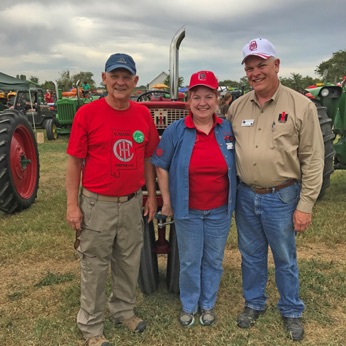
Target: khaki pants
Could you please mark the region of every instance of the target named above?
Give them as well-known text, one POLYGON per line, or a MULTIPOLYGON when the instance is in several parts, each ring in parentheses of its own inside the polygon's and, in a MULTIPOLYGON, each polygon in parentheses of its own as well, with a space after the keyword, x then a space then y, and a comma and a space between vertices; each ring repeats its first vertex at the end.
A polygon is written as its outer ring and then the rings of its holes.
POLYGON ((97 200, 97 194, 87 197, 81 194, 81 209, 84 215, 80 237, 80 243, 77 250, 80 254, 81 276, 81 287, 80 308, 77 318, 77 324, 85 338, 103 334, 104 313, 106 301, 105 289, 109 265, 111 265, 111 271, 112 291, 108 303, 111 316, 116 320, 122 318, 127 319, 134 315, 134 310, 141 252, 143 241, 142 192, 140 191, 136 196, 124 203, 97 200))

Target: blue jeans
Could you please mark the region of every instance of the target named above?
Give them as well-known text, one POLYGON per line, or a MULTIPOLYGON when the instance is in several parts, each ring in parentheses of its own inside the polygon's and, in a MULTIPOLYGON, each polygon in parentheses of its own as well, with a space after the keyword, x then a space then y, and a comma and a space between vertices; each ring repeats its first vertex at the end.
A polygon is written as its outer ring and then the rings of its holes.
POLYGON ((227 214, 227 205, 210 210, 189 210, 189 217, 186 219, 175 219, 176 232, 178 244, 180 263, 180 276, 179 281, 182 310, 188 313, 193 313, 197 312, 198 308, 207 310, 213 308, 215 304, 223 270, 222 265, 224 254, 224 250, 230 229, 231 219, 227 214))
POLYGON ((296 254, 295 234, 293 224, 293 215, 299 199, 300 187, 298 183, 270 194, 257 194, 244 184, 239 182, 238 186, 235 216, 238 233, 238 244, 242 259, 242 266, 243 294, 245 301, 245 306, 261 311, 265 310, 267 298, 265 292, 268 276, 268 245, 270 246, 273 256, 275 267, 275 278, 280 297, 278 304, 278 308, 282 316, 295 318, 301 316, 305 305, 299 297, 299 287, 298 268, 296 254))

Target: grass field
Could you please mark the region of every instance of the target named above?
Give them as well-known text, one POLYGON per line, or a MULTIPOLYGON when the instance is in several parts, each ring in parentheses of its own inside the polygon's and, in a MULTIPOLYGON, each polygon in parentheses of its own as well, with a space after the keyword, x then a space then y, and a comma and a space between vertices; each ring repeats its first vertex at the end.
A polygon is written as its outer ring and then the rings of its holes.
MULTIPOLYGON (((65 191, 64 187, 67 138, 39 144, 41 169, 40 186, 36 202, 30 209, 14 215, 0 214, 0 345, 12 346, 33 345, 58 346, 83 345, 83 340, 75 322, 79 306, 79 263, 73 248, 74 233, 65 222, 65 191)), ((181 328, 177 319, 180 309, 179 297, 167 293, 165 282, 165 270, 166 260, 164 256, 159 257, 161 282, 157 293, 145 297, 138 289, 137 313, 147 321, 149 327, 142 335, 135 335, 122 327, 114 327, 106 313, 105 334, 116 345, 186 345, 190 346, 209 345, 289 345, 294 343, 286 337, 276 305, 278 297, 273 276, 273 265, 270 261, 270 275, 267 290, 269 301, 267 313, 259 319, 255 326, 249 330, 241 330, 236 326, 235 319, 243 304, 241 288, 240 258, 236 243, 236 232, 233 224, 231 230, 224 261, 224 273, 216 306, 217 322, 213 327, 202 327, 198 324, 188 329, 181 328)), ((301 285, 301 295, 306 305, 304 316, 306 335, 300 345, 345 345, 346 341, 346 184, 346 171, 336 171, 332 176, 331 186, 322 200, 318 202, 314 210, 313 224, 308 231, 297 238, 301 285)))

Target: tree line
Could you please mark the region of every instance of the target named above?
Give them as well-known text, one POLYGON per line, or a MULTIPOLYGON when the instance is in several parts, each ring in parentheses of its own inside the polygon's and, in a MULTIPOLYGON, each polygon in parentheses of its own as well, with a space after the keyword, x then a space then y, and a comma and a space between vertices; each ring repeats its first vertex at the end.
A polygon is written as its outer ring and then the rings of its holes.
MULTIPOLYGON (((340 50, 337 52, 333 53, 331 58, 319 64, 314 71, 317 77, 305 76, 305 77, 298 73, 291 73, 290 77, 279 77, 282 84, 300 92, 307 87, 319 83, 329 82, 335 84, 341 81, 344 76, 346 76, 346 50, 340 50)), ((67 91, 76 86, 77 81, 80 80, 82 84, 85 80, 90 85, 92 90, 97 88, 95 81, 93 79, 93 72, 81 72, 71 75, 69 70, 59 72, 60 77, 57 81, 59 89, 67 91)), ((248 90, 249 86, 246 76, 244 76, 239 81, 227 80, 219 81, 219 84, 227 87, 231 89, 248 90)), ((31 75, 30 80, 39 85, 44 89, 52 89, 52 81, 46 81, 42 84, 39 83, 39 79, 31 75)), ((179 77, 178 86, 180 87, 184 86, 184 81, 183 77, 179 77)), ((26 75, 21 75, 16 78, 26 79, 26 75)), ((169 76, 164 82, 164 84, 169 85, 169 76)))

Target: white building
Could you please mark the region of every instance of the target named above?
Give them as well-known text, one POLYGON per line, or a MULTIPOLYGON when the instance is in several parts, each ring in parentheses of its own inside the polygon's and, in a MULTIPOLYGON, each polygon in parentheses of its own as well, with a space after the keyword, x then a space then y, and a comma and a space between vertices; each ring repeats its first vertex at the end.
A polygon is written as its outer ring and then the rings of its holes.
POLYGON ((168 75, 167 73, 163 72, 161 72, 161 73, 150 82, 149 82, 147 86, 148 90, 152 89, 152 86, 156 84, 161 84, 167 79, 168 75))

